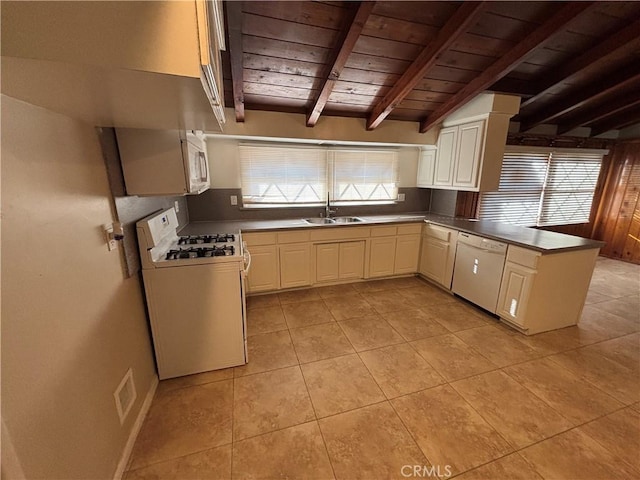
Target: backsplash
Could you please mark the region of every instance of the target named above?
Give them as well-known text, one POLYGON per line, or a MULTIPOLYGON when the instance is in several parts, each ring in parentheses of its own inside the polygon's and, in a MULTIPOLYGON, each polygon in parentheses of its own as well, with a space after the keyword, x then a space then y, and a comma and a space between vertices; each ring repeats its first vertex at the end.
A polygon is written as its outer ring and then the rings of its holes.
MULTIPOLYGON (((315 217, 325 212, 323 207, 307 207, 248 209, 243 209, 240 205, 236 206, 230 205, 230 195, 237 195, 239 204, 241 200, 241 191, 238 187, 233 189, 210 189, 197 196, 188 196, 187 201, 190 221, 254 220, 259 219, 263 220, 305 217, 315 217)), ((399 188, 399 193, 405 193, 405 201, 388 205, 338 207, 337 215, 378 215, 428 211, 430 207, 430 190, 421 188, 399 188)))
POLYGON ((431 191, 430 212, 436 214, 450 216, 455 216, 458 190, 448 190, 432 189, 431 191))

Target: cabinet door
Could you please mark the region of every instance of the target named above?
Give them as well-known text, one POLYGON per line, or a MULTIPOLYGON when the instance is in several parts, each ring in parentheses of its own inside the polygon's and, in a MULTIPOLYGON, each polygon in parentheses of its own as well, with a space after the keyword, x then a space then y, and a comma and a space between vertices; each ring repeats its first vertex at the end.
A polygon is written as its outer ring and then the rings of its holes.
POLYGON ((447 265, 451 247, 450 243, 428 237, 425 237, 423 243, 421 251, 420 264, 419 272, 423 275, 440 284, 448 288, 451 286, 451 274, 447 274, 447 265))
POLYGON ((456 154, 456 163, 453 180, 453 186, 474 188, 478 187, 478 178, 480 162, 481 160, 485 120, 473 122, 465 124, 459 126, 456 154))
POLYGON ((333 281, 339 279, 339 268, 340 248, 340 244, 336 243, 331 244, 324 244, 316 245, 315 249, 316 253, 316 281, 318 282, 333 281))
POLYGON ((256 292, 276 290, 279 288, 278 257, 276 245, 269 245, 267 246, 251 246, 249 249, 251 256, 251 265, 249 273, 247 277, 248 292, 252 293, 256 292))
POLYGON ((526 312, 529 295, 531 290, 536 271, 510 262, 506 262, 504 270, 498 302, 497 314, 501 317, 506 319, 526 329, 526 312))
POLYGON ((394 270, 394 274, 415 273, 418 271, 418 263, 420 251, 420 243, 421 239, 420 235, 406 235, 397 237, 394 270))
POLYGON ((423 150, 421 152, 418 165, 417 182, 417 187, 429 187, 433 185, 434 173, 436 154, 436 150, 423 150))
POLYGON ((394 274, 394 269, 396 245, 396 237, 380 237, 371 239, 370 250, 369 273, 369 277, 374 277, 389 276, 394 274))
POLYGON ((438 149, 436 155, 433 185, 450 186, 453 184, 453 177, 458 131, 458 127, 451 127, 447 128, 443 128, 440 132, 437 145, 438 149))
POLYGON ((360 241, 356 242, 347 242, 339 244, 339 279, 359 279, 364 277, 364 265, 365 245, 365 241, 360 241))
POLYGON ((295 244, 283 245, 279 247, 280 273, 280 282, 281 288, 288 288, 306 286, 311 284, 310 266, 311 262, 311 245, 307 243, 295 244))

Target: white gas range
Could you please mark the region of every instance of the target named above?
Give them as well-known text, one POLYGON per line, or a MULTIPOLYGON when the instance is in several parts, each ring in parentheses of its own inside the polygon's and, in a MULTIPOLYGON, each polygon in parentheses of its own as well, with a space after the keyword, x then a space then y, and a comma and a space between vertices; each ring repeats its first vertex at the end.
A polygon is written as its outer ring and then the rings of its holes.
POLYGON ((174 208, 170 208, 147 217, 137 223, 138 239, 143 269, 143 275, 159 377, 163 379, 246 364, 246 314, 244 278, 250 263, 249 253, 243 250, 240 232, 228 233, 215 233, 193 236, 181 236, 177 234, 178 222, 174 208))

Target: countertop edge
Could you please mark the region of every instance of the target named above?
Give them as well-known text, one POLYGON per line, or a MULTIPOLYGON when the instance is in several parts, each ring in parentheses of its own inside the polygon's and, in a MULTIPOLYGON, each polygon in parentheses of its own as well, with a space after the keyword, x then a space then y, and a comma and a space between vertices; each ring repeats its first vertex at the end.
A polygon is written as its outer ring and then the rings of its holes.
POLYGON ((179 233, 184 234, 206 234, 212 232, 211 225, 218 225, 217 230, 234 231, 240 231, 245 233, 272 232, 287 230, 307 229, 311 230, 347 227, 355 227, 401 223, 428 223, 487 238, 539 252, 544 255, 583 250, 602 248, 607 243, 600 241, 554 232, 491 222, 481 222, 440 215, 424 213, 405 214, 377 216, 365 215, 358 216, 365 221, 345 224, 311 225, 306 223, 301 219, 264 220, 231 220, 195 222, 187 224, 179 233), (577 244, 547 248, 528 241, 518 240, 517 235, 521 234, 535 235, 536 233, 551 238, 571 237, 577 244), (490 232, 491 227, 510 229, 511 233, 502 235, 490 232))

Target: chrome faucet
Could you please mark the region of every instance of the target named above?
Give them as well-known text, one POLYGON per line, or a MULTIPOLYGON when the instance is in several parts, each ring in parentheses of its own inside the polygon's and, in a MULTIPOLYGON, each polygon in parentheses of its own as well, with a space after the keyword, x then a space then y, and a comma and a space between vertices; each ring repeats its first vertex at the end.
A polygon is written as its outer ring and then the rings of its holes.
POLYGON ((330 218, 331 216, 337 212, 337 209, 331 209, 330 200, 330 195, 328 191, 327 194, 327 202, 325 208, 325 216, 326 218, 330 218))

